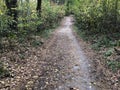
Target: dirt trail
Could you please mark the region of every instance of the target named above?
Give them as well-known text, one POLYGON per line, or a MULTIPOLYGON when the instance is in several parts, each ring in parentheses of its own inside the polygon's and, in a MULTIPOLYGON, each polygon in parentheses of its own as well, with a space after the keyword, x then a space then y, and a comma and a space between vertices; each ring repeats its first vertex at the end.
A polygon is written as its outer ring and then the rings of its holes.
POLYGON ((44 53, 44 58, 47 63, 47 64, 44 65, 43 69, 43 73, 38 81, 37 88, 36 86, 35 90, 104 90, 97 87, 92 84, 94 81, 91 76, 89 72, 90 72, 90 68, 91 66, 88 59, 84 53, 76 38, 73 33, 73 27, 72 29, 73 21, 72 17, 65 17, 63 21, 62 22, 61 26, 57 29, 53 36, 52 40, 50 41, 46 47, 46 49, 44 53))

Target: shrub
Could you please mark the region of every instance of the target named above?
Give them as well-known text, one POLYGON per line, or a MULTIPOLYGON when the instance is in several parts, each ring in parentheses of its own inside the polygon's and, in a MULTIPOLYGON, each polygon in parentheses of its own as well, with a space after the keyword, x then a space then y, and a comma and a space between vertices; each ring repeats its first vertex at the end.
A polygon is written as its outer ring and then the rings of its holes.
POLYGON ((3 65, 0 61, 0 78, 7 77, 11 76, 10 75, 10 74, 6 69, 5 70, 3 65))

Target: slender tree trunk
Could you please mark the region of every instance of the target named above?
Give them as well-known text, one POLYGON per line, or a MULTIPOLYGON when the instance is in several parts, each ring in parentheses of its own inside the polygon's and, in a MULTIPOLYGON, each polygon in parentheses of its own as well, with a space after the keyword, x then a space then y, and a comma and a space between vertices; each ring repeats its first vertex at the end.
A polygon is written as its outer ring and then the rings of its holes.
POLYGON ((25 0, 27 1, 27 16, 30 16, 30 5, 29 7, 30 1, 29 0, 25 0))
POLYGON ((115 0, 115 24, 117 24, 117 16, 118 12, 117 14, 118 6, 118 0, 115 0))
POLYGON ((42 0, 37 0, 37 8, 36 9, 39 16, 40 16, 41 12, 41 8, 42 0))
MULTIPOLYGON (((42 4, 42 0, 37 0, 37 5, 36 9, 39 19, 41 16, 41 10, 42 4)), ((38 25, 37 28, 37 32, 41 30, 40 29, 41 25, 38 25)))
POLYGON ((17 21, 18 16, 17 7, 17 0, 5 0, 5 3, 8 10, 7 15, 11 16, 12 18, 13 16, 13 22, 10 24, 9 25, 12 30, 17 30, 17 23, 18 19, 17 21))

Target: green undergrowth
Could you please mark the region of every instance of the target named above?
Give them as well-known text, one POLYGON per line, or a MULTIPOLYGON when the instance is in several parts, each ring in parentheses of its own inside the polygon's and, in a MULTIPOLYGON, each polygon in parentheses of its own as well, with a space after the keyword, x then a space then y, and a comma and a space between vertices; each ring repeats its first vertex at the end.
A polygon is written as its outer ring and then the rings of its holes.
POLYGON ((4 68, 3 62, 2 64, 0 61, 0 78, 9 77, 10 75, 8 70, 4 68))
POLYGON ((41 36, 43 38, 48 39, 49 37, 52 33, 53 32, 55 31, 55 28, 59 26, 61 20, 57 23, 53 25, 55 26, 52 26, 52 27, 45 30, 41 31, 36 34, 37 35, 41 36))
POLYGON ((114 72, 115 72, 120 69, 120 62, 118 61, 108 61, 107 64, 109 68, 110 69, 114 72))
POLYGON ((115 49, 111 48, 107 50, 104 54, 105 57, 109 57, 110 56, 114 53, 114 50, 115 49))
POLYGON ((101 48, 106 48, 120 46, 120 40, 119 42, 120 34, 120 33, 115 32, 117 33, 107 34, 109 33, 105 34, 100 33, 96 34, 94 33, 90 34, 92 33, 88 34, 90 33, 83 30, 80 30, 79 27, 75 26, 77 27, 75 27, 77 32, 80 37, 81 37, 86 41, 90 41, 92 45, 91 47, 96 50, 99 50, 101 48))
MULTIPOLYGON (((29 43, 30 40, 31 45, 36 46, 42 45, 41 44, 40 38, 46 39, 49 38, 49 37, 51 33, 55 28, 55 27, 59 25, 59 23, 64 16, 65 14, 65 6, 63 5, 56 5, 58 4, 51 5, 49 1, 48 0, 44 0, 42 3, 42 8, 41 13, 39 16, 36 10, 36 2, 34 1, 30 1, 29 4, 26 2, 22 3, 22 1, 21 0, 18 4, 18 8, 17 9, 19 13, 18 16, 17 29, 19 30, 11 30, 10 26, 8 25, 13 22, 11 22, 13 18, 7 15, 6 14, 7 9, 5 8, 1 8, 0 11, 0 52, 4 52, 3 49, 7 49, 15 46, 14 44, 20 44, 29 43), (38 39, 36 40, 36 37, 39 37, 39 41, 38 39), (33 38, 34 36, 35 38, 33 38)), ((3 5, 4 2, 3 1, 0 5, 3 5)))

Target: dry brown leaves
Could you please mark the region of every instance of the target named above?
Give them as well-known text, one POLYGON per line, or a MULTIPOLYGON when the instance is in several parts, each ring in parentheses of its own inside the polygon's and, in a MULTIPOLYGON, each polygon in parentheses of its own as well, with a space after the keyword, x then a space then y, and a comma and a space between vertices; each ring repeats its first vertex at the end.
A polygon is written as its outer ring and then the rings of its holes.
MULTIPOLYGON (((7 52, 2 53, 0 56, 0 62, 3 62, 4 66, 8 71, 9 69, 10 75, 10 77, 2 78, 1 77, 0 84, 0 90, 22 90, 26 89, 27 90, 31 90, 31 89, 36 81, 39 77, 41 75, 42 65, 45 64, 44 59, 43 61, 41 53, 43 49, 43 48, 39 46, 40 47, 34 47, 31 45, 30 45, 29 41, 26 41, 27 46, 22 45, 18 44, 17 45, 13 50, 6 50, 7 52)), ((38 40, 38 37, 37 38, 38 40)))

